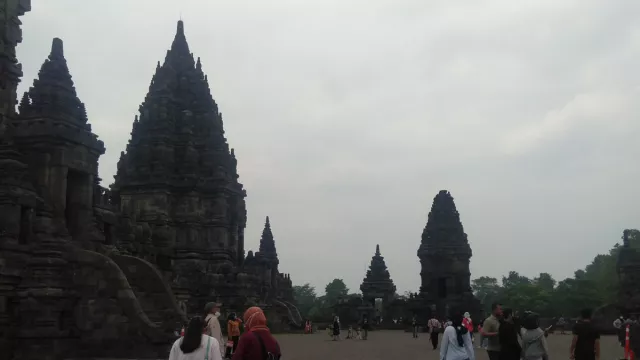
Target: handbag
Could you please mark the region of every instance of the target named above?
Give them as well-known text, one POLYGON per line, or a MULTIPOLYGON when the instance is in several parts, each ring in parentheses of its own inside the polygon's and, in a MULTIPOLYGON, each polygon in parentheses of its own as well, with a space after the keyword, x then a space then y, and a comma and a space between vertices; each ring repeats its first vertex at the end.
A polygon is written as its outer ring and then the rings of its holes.
POLYGON ((207 345, 205 355, 205 360, 208 360, 209 358, 210 346, 210 342, 211 338, 209 335, 208 338, 207 345))

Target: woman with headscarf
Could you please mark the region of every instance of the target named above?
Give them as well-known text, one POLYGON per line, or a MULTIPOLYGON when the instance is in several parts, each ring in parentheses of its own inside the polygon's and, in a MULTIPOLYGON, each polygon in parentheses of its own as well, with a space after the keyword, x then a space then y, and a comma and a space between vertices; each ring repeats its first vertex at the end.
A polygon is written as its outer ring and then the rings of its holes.
POLYGON ((440 359, 445 360, 475 360, 475 355, 471 341, 471 337, 467 328, 462 324, 463 318, 458 314, 451 319, 451 324, 445 328, 440 349, 440 359))
POLYGON ((243 317, 245 328, 245 333, 241 335, 236 350, 233 355, 232 360, 279 360, 281 356, 281 352, 278 342, 271 334, 269 329, 266 325, 266 318, 262 310, 258 307, 251 307, 245 313, 243 317))
POLYGON ((205 323, 201 317, 193 317, 190 321, 186 328, 184 336, 177 339, 174 343, 170 351, 169 360, 222 360, 220 345, 217 339, 202 333, 205 327, 205 323))
POLYGON ((464 316, 462 323, 467 329, 471 337, 472 343, 473 345, 474 341, 474 334, 473 336, 474 326, 469 312, 465 312, 463 316, 464 316))
POLYGON ((334 317, 333 326, 333 340, 336 341, 340 339, 340 326, 339 317, 337 316, 334 317))

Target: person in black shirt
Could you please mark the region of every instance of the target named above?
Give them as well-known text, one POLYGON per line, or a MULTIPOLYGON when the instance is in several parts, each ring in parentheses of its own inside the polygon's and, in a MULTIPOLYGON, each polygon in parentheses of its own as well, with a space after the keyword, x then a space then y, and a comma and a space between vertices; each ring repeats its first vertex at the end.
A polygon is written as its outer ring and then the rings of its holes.
POLYGON ((498 333, 498 337, 500 342, 500 353, 499 360, 520 360, 522 350, 518 338, 517 327, 514 322, 513 311, 505 308, 503 311, 503 320, 501 321, 498 333))
POLYGON ((413 338, 418 338, 418 326, 415 314, 412 319, 412 326, 413 334, 413 338))
POLYGON ((577 360, 600 360, 600 334, 592 323, 591 320, 592 309, 585 309, 581 311, 581 320, 573 327, 573 338, 570 349, 570 358, 577 360))

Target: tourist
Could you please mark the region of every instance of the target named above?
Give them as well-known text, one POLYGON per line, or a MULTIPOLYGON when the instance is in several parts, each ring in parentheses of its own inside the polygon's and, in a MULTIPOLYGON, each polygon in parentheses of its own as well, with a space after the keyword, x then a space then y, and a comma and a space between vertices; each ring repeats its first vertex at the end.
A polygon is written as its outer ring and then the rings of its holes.
POLYGON ((456 314, 451 322, 451 324, 444 329, 440 351, 440 360, 475 360, 475 355, 471 340, 471 334, 463 324, 463 317, 456 314))
POLYGON ((522 349, 518 339, 518 329, 514 321, 513 311, 510 309, 504 309, 502 313, 502 320, 499 325, 498 338, 500 346, 500 360, 520 360, 522 351, 522 349))
POLYGON ((417 339, 418 337, 418 326, 416 316, 414 315, 412 319, 412 326, 413 334, 413 338, 417 339))
POLYGON ((563 316, 559 316, 561 317, 559 318, 556 325, 561 334, 564 335, 565 333, 566 322, 563 316))
POLYGON ((522 354, 524 360, 546 360, 548 357, 548 349, 544 331, 539 326, 538 316, 531 312, 527 312, 522 320, 521 336, 523 345, 522 354))
POLYGON ((281 356, 281 352, 280 347, 277 341, 272 335, 269 329, 266 325, 266 318, 262 310, 258 307, 250 307, 243 316, 245 328, 245 333, 241 335, 237 348, 233 355, 232 360, 279 360, 281 356))
POLYGON ((337 316, 335 316, 333 322, 333 340, 336 341, 340 339, 340 326, 339 317, 337 316))
POLYGON ((213 302, 210 302, 205 305, 205 313, 207 314, 205 320, 205 334, 206 334, 216 339, 220 345, 221 356, 224 352, 223 343, 223 339, 222 335, 221 326, 219 322, 221 304, 213 302))
POLYGON ((368 333, 370 329, 370 323, 368 317, 369 316, 365 314, 362 319, 362 338, 363 340, 367 340, 368 338, 368 333))
POLYGON ((593 360, 600 359, 600 335, 591 321, 591 317, 592 313, 591 309, 585 309, 581 311, 581 319, 575 325, 573 329, 573 337, 570 349, 570 358, 577 360, 593 360))
POLYGON ((469 312, 465 312, 463 316, 464 316, 462 324, 467 328, 471 336, 472 344, 474 343, 474 337, 473 333, 474 329, 473 322, 470 316, 470 314, 469 312))
POLYGON ((222 360, 220 345, 217 339, 202 333, 205 327, 205 323, 201 317, 193 317, 187 325, 184 336, 177 339, 174 343, 170 351, 169 360, 201 360, 205 359, 212 360, 222 360))
POLYGON ((623 347, 625 346, 626 328, 627 327, 623 326, 625 321, 623 316, 618 317, 613 323, 613 325, 617 332, 618 340, 621 346, 623 347))
POLYGON ((346 339, 352 339, 353 337, 353 327, 351 325, 348 328, 348 330, 347 334, 346 339))
POLYGON ((227 337, 231 342, 231 344, 227 344, 225 357, 230 358, 231 354, 236 350, 240 335, 241 335, 240 325, 242 324, 242 320, 238 318, 234 311, 230 316, 227 325, 227 337))
POLYGON ((480 343, 477 348, 481 348, 486 350, 487 343, 487 339, 483 336, 483 331, 482 324, 479 324, 477 328, 477 331, 480 337, 480 343))
POLYGON ((490 360, 499 360, 500 354, 500 341, 498 336, 499 334, 500 320, 499 320, 502 315, 502 310, 501 305, 497 303, 494 303, 491 305, 492 313, 483 323, 481 336, 488 342, 486 347, 488 356, 490 360))
POLYGON ((436 350, 438 345, 438 338, 441 326, 441 324, 434 315, 428 322, 428 326, 430 335, 430 339, 433 347, 433 350, 436 350))
POLYGON ((310 320, 306 320, 305 325, 305 334, 310 334, 311 332, 311 324, 310 320))

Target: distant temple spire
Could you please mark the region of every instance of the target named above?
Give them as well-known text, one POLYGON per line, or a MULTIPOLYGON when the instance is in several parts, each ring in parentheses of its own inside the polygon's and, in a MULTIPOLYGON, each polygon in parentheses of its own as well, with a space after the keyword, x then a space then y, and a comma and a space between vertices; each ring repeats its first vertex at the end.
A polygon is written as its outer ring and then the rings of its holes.
POLYGON ((270 224, 269 216, 267 216, 265 222, 265 223, 260 242, 259 252, 264 255, 268 255, 277 256, 276 248, 274 239, 270 224))

